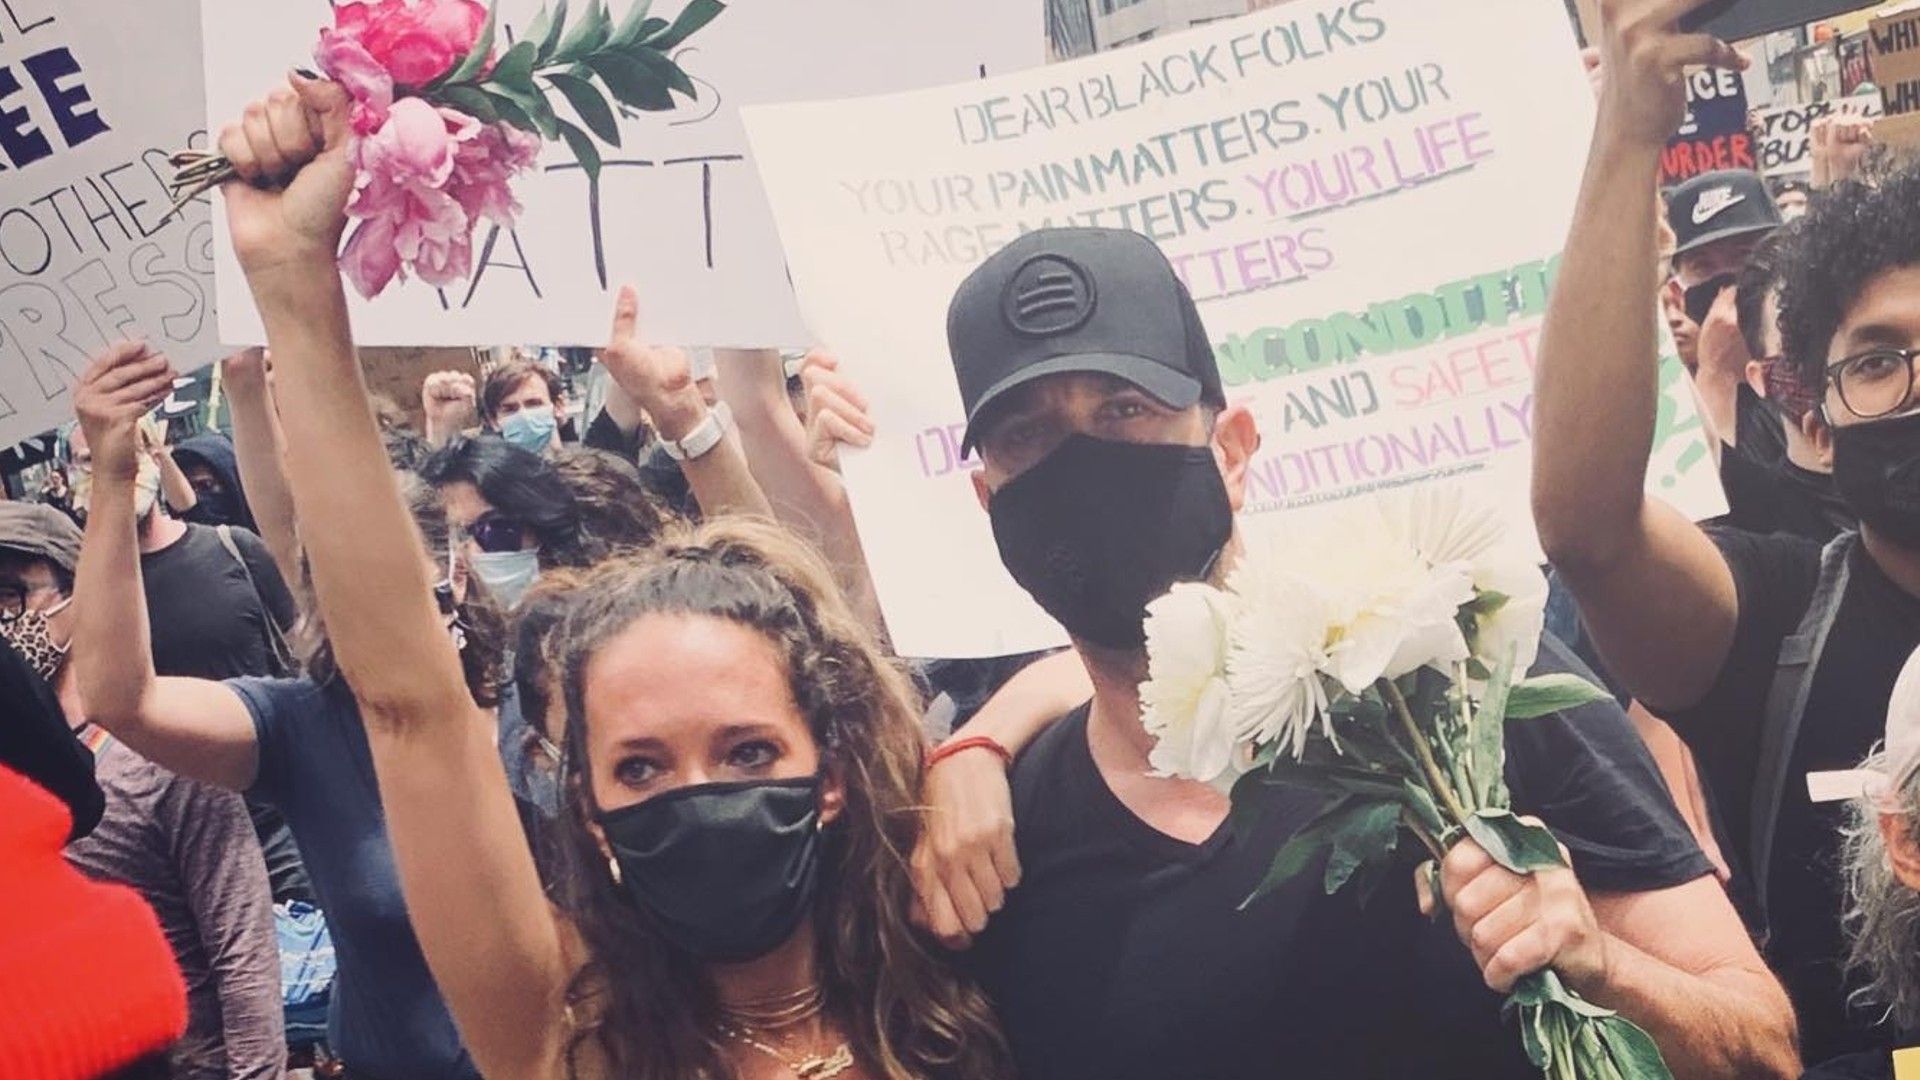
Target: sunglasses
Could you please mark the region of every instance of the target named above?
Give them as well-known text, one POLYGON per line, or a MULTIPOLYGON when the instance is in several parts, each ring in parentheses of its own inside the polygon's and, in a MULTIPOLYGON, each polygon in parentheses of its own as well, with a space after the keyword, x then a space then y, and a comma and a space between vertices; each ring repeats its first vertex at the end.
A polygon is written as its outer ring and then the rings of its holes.
POLYGON ((1690 320, 1697 325, 1703 325, 1723 291, 1736 287, 1737 279, 1735 274, 1727 273, 1719 275, 1685 290, 1683 301, 1684 309, 1690 320))
POLYGON ((516 552, 523 549, 527 529, 520 523, 500 516, 494 513, 488 513, 477 519, 464 530, 482 552, 498 554, 516 552))

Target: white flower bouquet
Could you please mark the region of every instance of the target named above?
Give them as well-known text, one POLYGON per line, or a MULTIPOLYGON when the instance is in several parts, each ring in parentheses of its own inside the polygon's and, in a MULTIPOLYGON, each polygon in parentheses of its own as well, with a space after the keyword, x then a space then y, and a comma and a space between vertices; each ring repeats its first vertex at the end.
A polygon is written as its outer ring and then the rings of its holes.
MULTIPOLYGON (((1148 608, 1149 680, 1141 686, 1143 721, 1157 742, 1150 761, 1159 773, 1209 782, 1232 795, 1237 813, 1273 786, 1326 793, 1326 808, 1280 849, 1250 902, 1321 863, 1328 895, 1350 887, 1368 896, 1392 866, 1401 836, 1414 836, 1438 863, 1452 845, 1470 836, 1499 864, 1520 875, 1566 864, 1550 831, 1513 815, 1504 776, 1504 726, 1604 698, 1603 692, 1575 676, 1514 677, 1532 667, 1543 626, 1547 584, 1527 549, 1511 543, 1496 514, 1450 488, 1427 487, 1314 515, 1298 515, 1248 544, 1223 588, 1181 584, 1148 608)), ((1666 1080, 1670 1075, 1650 1037, 1628 1020, 1585 1001, 1548 969, 1520 980, 1506 1004, 1518 1018, 1526 1053, 1550 1080, 1666 1080)))

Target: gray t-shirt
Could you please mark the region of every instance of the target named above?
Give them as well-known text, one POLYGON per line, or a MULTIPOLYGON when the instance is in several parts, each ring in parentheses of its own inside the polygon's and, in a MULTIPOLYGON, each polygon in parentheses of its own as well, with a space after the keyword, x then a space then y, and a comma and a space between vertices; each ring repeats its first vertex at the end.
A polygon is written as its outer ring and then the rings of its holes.
POLYGON ((278 947, 265 864, 245 804, 239 795, 176 776, 90 729, 88 741, 95 745, 95 775, 106 797, 105 815, 91 834, 66 848, 69 861, 94 878, 127 884, 140 892, 155 912, 181 970, 188 994, 188 1031, 172 1051, 171 1076, 176 1080, 275 1080, 285 1076, 286 1055, 278 947))

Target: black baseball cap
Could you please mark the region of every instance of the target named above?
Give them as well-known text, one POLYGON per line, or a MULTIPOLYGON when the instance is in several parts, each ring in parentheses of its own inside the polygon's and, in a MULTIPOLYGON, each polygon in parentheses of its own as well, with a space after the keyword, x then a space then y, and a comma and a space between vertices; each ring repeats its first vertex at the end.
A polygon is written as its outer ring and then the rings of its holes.
POLYGON ((1761 175, 1750 170, 1722 170, 1698 175, 1674 187, 1668 197, 1668 219, 1677 241, 1675 256, 1683 255, 1719 241, 1769 233, 1785 223, 1761 175))
POLYGON ((973 449, 981 416, 1003 395, 1040 377, 1067 372, 1103 373, 1127 380, 1170 408, 1184 409, 1204 401, 1224 408, 1225 399, 1217 363, 1193 299, 1160 249, 1143 234, 1117 229, 1061 228, 1030 232, 988 258, 958 287, 948 313, 948 341, 967 417, 963 453, 973 449))

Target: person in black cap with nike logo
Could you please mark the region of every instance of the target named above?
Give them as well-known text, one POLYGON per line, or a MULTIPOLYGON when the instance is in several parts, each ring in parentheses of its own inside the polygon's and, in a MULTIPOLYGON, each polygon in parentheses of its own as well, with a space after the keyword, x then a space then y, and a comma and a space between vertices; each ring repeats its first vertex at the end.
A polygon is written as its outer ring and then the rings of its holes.
MULTIPOLYGON (((1363 908, 1349 896, 1325 897, 1312 873, 1239 911, 1285 839, 1319 808, 1305 791, 1278 801, 1256 820, 1228 820, 1228 800, 1208 785, 1152 776, 1136 688, 1145 675, 1144 606, 1176 582, 1222 576, 1237 549, 1235 517, 1260 437, 1250 412, 1229 402, 1196 306, 1162 253, 1142 235, 1071 228, 1031 233, 987 260, 960 286, 949 313, 949 340, 968 419, 966 442, 984 461, 974 481, 1008 571, 1069 633, 1096 686, 1093 702, 1054 724, 1018 759, 1011 776, 1022 880, 967 957, 994 1001, 1023 1075, 1051 1080, 1231 1080, 1274 1077, 1536 1077, 1487 989, 1552 963, 1591 1000, 1618 1008, 1648 1029, 1681 1075, 1794 1076, 1790 1015, 1622 713, 1609 703, 1511 729, 1509 774, 1517 806, 1545 818, 1571 850, 1575 869, 1524 880, 1507 875, 1470 843, 1449 858, 1444 880, 1457 934, 1482 946, 1470 952, 1415 910, 1412 861, 1363 908)), ((1580 670, 1564 646, 1545 642, 1544 670, 1580 670)))

